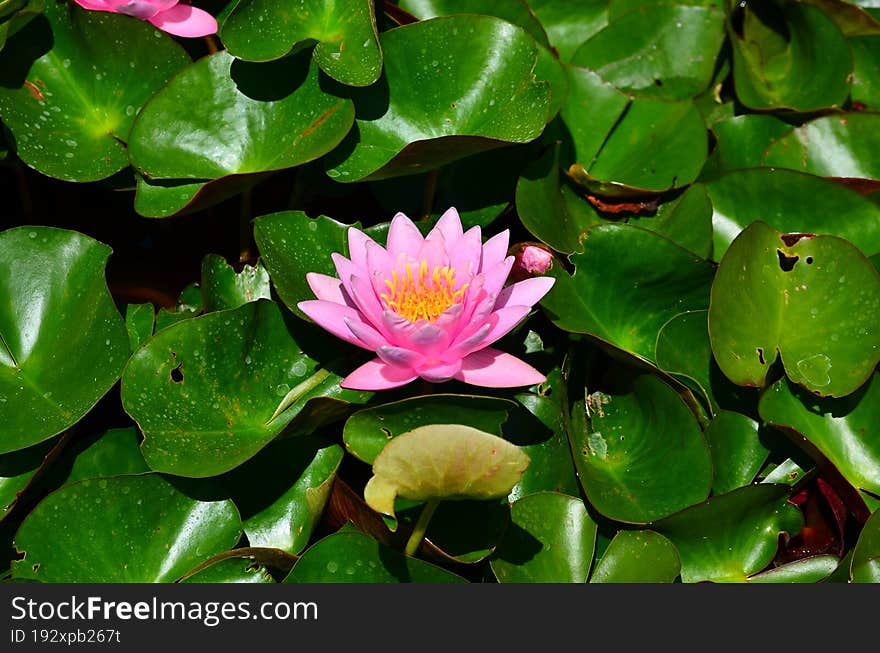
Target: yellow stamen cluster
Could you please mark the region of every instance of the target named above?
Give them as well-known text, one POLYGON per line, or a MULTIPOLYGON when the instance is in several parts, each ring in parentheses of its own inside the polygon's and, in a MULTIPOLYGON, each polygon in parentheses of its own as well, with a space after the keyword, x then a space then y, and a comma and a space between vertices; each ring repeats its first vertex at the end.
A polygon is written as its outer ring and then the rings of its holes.
POLYGON ((423 319, 433 322, 437 318, 448 308, 455 303, 461 302, 468 283, 455 291, 455 269, 448 266, 435 266, 430 275, 427 261, 422 260, 419 267, 417 279, 413 275, 413 271, 408 263, 405 268, 405 274, 399 274, 396 270, 392 272, 392 280, 384 280, 390 292, 381 294, 381 298, 387 308, 394 311, 411 322, 423 319))

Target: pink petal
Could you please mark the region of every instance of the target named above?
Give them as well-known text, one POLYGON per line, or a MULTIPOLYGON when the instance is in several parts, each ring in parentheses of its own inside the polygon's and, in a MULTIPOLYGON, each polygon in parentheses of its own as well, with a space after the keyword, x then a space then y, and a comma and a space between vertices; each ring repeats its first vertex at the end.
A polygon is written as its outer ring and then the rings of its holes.
POLYGON ((350 284, 353 301, 362 314, 366 321, 376 328, 384 337, 388 337, 389 333, 384 328, 382 315, 385 310, 377 297, 368 281, 359 276, 355 275, 350 278, 350 284))
POLYGON ((380 359, 376 358, 360 366, 345 378, 339 385, 343 388, 365 390, 383 390, 401 386, 417 378, 418 375, 411 370, 389 365, 380 359))
POLYGON ((431 358, 439 356, 448 348, 450 341, 450 336, 445 330, 435 324, 426 323, 417 327, 410 337, 410 344, 411 348, 421 353, 424 357, 431 358))
POLYGON ((425 240, 416 225, 403 213, 398 213, 394 217, 389 228, 387 240, 387 250, 391 258, 396 261, 400 255, 404 255, 415 256, 420 250, 425 240))
POLYGON ((306 279, 309 286, 318 299, 351 306, 352 305, 347 294, 344 289, 340 279, 319 273, 310 272, 306 274, 306 279))
POLYGON ((481 345, 488 345, 505 335, 510 331, 528 314, 531 309, 529 306, 512 306, 493 311, 491 325, 491 327, 481 345))
POLYGON ((420 353, 401 347, 397 347, 385 345, 376 350, 377 355, 386 363, 393 366, 413 369, 419 366, 425 361, 425 357, 420 353))
POLYGON ((509 243, 509 230, 504 230, 489 239, 483 246, 480 271, 485 271, 502 262, 505 258, 507 254, 509 243))
POLYGON ((443 359, 449 361, 461 359, 477 349, 482 348, 484 342, 490 330, 492 325, 487 322, 469 336, 458 341, 444 353, 443 359))
POLYGON ((376 242, 359 229, 353 227, 348 229, 347 233, 349 249, 349 254, 351 262, 355 267, 366 270, 367 266, 366 255, 366 242, 376 242))
POLYGON ((394 345, 405 346, 409 343, 412 335, 415 330, 415 325, 405 318, 390 310, 385 310, 382 315, 382 323, 388 336, 389 342, 394 345))
POLYGON ((298 308, 317 324, 334 335, 352 344, 365 348, 370 349, 367 345, 354 336, 345 323, 346 318, 354 322, 362 322, 359 312, 352 308, 328 301, 320 300, 309 300, 297 303, 298 308))
POLYGON ((331 259, 336 269, 338 276, 346 292, 352 297, 354 295, 350 280, 355 274, 357 269, 349 259, 338 253, 331 253, 331 259))
POLYGON ((467 231, 452 249, 446 249, 449 253, 450 265, 454 268, 456 277, 456 288, 460 287, 464 283, 469 282, 471 278, 479 272, 482 247, 481 231, 478 225, 467 231))
POLYGON ((449 208, 440 218, 431 231, 431 233, 438 232, 442 235, 447 245, 452 246, 461 238, 463 231, 459 214, 455 208, 449 208))
POLYGON ((216 33, 218 28, 216 19, 206 11, 187 5, 178 4, 173 7, 157 14, 148 20, 152 24, 159 29, 173 35, 185 37, 199 37, 216 33))
POLYGON ((448 363, 421 367, 418 371, 418 376, 432 383, 444 382, 453 378, 460 372, 462 365, 461 359, 448 363))
POLYGON ((112 12, 113 13, 118 13, 116 9, 103 0, 75 0, 76 3, 82 7, 89 10, 112 12))
POLYGON ((472 315, 468 318, 464 325, 456 335, 452 344, 456 345, 468 338, 483 326, 489 318, 495 304, 495 298, 487 295, 483 292, 482 298, 473 309, 472 315))
POLYGON ((514 256, 507 256, 503 262, 483 272, 485 278, 483 285, 484 290, 491 296, 497 297, 509 275, 514 260, 514 256))
POLYGON ((496 301, 496 308, 502 308, 508 306, 533 306, 538 303, 551 288, 554 285, 555 279, 551 277, 533 277, 511 285, 501 290, 496 301))
MULTIPOLYGON (((417 257, 419 263, 423 260, 427 262, 429 276, 435 267, 444 267, 450 265, 450 260, 447 252, 446 245, 442 237, 428 235, 418 252, 417 257)), ((417 270, 413 270, 415 276, 417 270)))
POLYGON ((366 243, 367 264, 368 278, 377 297, 389 290, 384 281, 392 279, 393 262, 387 251, 380 245, 371 241, 366 243))
POLYGON ((528 386, 545 381, 546 377, 529 365, 517 358, 508 354, 492 348, 485 348, 469 355, 462 362, 462 368, 455 378, 469 384, 487 387, 511 387, 528 386))
POLYGON ((359 339, 368 349, 375 350, 380 347, 388 344, 384 336, 367 324, 344 317, 343 321, 355 337, 359 339))

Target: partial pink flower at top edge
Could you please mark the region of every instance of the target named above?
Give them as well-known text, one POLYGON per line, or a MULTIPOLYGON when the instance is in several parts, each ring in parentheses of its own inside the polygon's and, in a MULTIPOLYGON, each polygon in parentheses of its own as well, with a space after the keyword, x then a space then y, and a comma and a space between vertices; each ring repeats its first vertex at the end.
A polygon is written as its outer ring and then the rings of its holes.
POLYGON ((355 227, 348 230, 350 259, 335 252, 332 256, 339 278, 317 273, 307 273, 307 280, 317 299, 300 302, 297 306, 317 324, 340 338, 377 354, 376 358, 362 365, 343 380, 342 388, 378 390, 401 386, 420 377, 430 382, 443 382, 454 378, 473 385, 488 387, 512 387, 532 385, 546 380, 542 374, 519 359, 489 346, 516 326, 551 288, 555 279, 548 277, 534 277, 504 287, 515 257, 507 255, 509 233, 507 229, 483 243, 478 225, 464 232, 458 213, 453 207, 445 213, 425 238, 412 221, 400 212, 392 220, 384 248, 355 227))
POLYGON ((205 11, 187 4, 182 4, 177 0, 74 0, 77 4, 86 9, 124 14, 147 21, 162 31, 178 36, 187 37, 199 37, 216 33, 218 28, 216 20, 212 15, 205 11))

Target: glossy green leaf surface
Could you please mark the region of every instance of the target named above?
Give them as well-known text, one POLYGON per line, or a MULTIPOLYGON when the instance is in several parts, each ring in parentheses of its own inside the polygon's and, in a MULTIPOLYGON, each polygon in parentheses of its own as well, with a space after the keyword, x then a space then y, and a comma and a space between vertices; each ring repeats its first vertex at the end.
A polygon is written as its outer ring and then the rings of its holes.
POLYGON ((456 14, 477 14, 495 16, 520 27, 527 31, 534 39, 542 45, 548 45, 547 36, 541 24, 525 0, 400 0, 399 6, 421 20, 456 14))
POLYGON ((259 261, 254 265, 246 265, 238 272, 221 257, 217 255, 211 254, 203 258, 201 272, 201 289, 203 294, 204 310, 208 312, 237 308, 242 305, 262 298, 271 299, 269 274, 259 261))
POLYGON ((789 487, 782 485, 763 484, 748 486, 713 498, 654 524, 653 528, 671 540, 676 546, 681 557, 681 576, 684 583, 707 581, 716 582, 742 582, 768 565, 776 553, 779 533, 797 534, 802 527, 803 519, 798 509, 787 501, 789 487))
POLYGON ((834 236, 804 237, 789 245, 778 231, 762 222, 756 222, 741 233, 724 255, 713 284, 709 316, 709 329, 712 348, 719 366, 726 376, 739 385, 763 386, 770 367, 779 354, 789 378, 821 396, 841 396, 851 393, 867 380, 880 358, 880 333, 875 329, 880 316, 880 275, 860 251, 849 242, 834 236), (750 315, 750 320, 738 319, 741 314, 750 315))
POLYGON ((552 491, 579 497, 580 488, 571 454, 563 415, 564 409, 561 402, 562 382, 560 371, 555 369, 548 373, 547 380, 539 389, 538 393, 522 393, 515 396, 528 413, 517 411, 512 413, 504 429, 505 438, 521 447, 530 458, 531 462, 518 483, 512 490, 510 499, 515 500, 525 495, 539 492, 552 491), (535 418, 539 424, 532 419, 524 419, 525 415, 535 418))
POLYGON ((80 233, 51 227, 16 227, 0 234, 0 453, 22 449, 51 437, 78 422, 117 381, 129 353, 129 342, 125 327, 108 291, 104 274, 110 248, 80 233))
POLYGON ((719 261, 726 250, 740 232, 753 222, 762 221, 779 231, 836 235, 849 240, 869 256, 880 252, 880 207, 856 192, 833 182, 791 170, 766 168, 756 168, 730 172, 708 183, 706 187, 713 204, 714 258, 719 261))
POLYGON ((235 506, 229 501, 205 501, 190 497, 160 475, 148 474, 86 480, 66 486, 48 496, 27 518, 16 533, 15 547, 24 553, 24 559, 14 564, 13 577, 44 582, 173 582, 198 563, 234 546, 241 533, 241 525, 235 506))
POLYGON ((816 175, 830 177, 851 177, 871 179, 880 179, 880 164, 876 160, 876 153, 880 147, 880 115, 867 113, 854 113, 843 116, 826 116, 807 123, 769 145, 763 160, 764 165, 796 169, 816 175))
POLYGON ((250 556, 230 556, 223 558, 204 567, 201 567, 195 572, 180 581, 184 583, 233 583, 266 584, 275 582, 270 573, 250 556))
POLYGON ((360 410, 347 419, 343 431, 343 439, 346 449, 357 458, 371 465, 389 441, 398 436, 419 427, 434 424, 462 424, 496 435, 501 435, 501 426, 507 418, 509 411, 516 409, 516 405, 510 401, 498 398, 464 395, 450 395, 439 394, 413 398, 360 410))
POLYGON ((666 238, 646 230, 626 225, 608 224, 590 229, 582 240, 584 251, 570 256, 576 272, 572 276, 555 265, 548 273, 557 279, 554 286, 540 303, 555 324, 565 330, 590 334, 619 348, 649 360, 654 360, 657 335, 666 322, 681 312, 708 308, 708 292, 714 273, 712 265, 681 248, 666 238))
POLYGON ((851 565, 851 578, 853 582, 864 583, 880 583, 880 510, 876 510, 865 524, 853 553, 851 565))
POLYGON ((704 432, 712 455, 714 471, 713 493, 717 495, 726 493, 740 487, 748 485, 755 479, 768 457, 769 451, 759 436, 759 424, 748 416, 731 411, 721 410, 711 421, 704 432))
POLYGON ((373 87, 353 93, 358 116, 352 134, 328 160, 327 174, 339 182, 371 180, 420 172, 505 143, 523 143, 535 139, 544 127, 551 102, 549 84, 536 80, 532 72, 538 57, 538 44, 524 31, 502 20, 487 16, 450 16, 423 21, 384 32, 380 39, 385 59, 383 81, 373 87))
POLYGON ((491 568, 497 579, 503 582, 584 583, 588 576, 592 561, 597 526, 588 514, 583 502, 578 498, 552 492, 543 492, 528 495, 514 502, 511 507, 511 521, 491 561, 491 568))
POLYGON ((875 111, 880 107, 880 37, 869 37, 849 39, 849 43, 852 50, 854 65, 851 96, 854 102, 859 102, 875 111))
POLYGON ((318 69, 305 52, 270 63, 242 62, 222 51, 201 59, 181 72, 146 104, 132 128, 129 145, 132 164, 149 180, 181 180, 202 182, 227 176, 278 170, 299 165, 317 158, 334 148, 351 128, 355 110, 350 100, 324 92, 320 86, 318 69), (185 112, 177 111, 182 105, 190 109, 185 112), (215 118, 218 114, 225 116, 221 122, 215 118))
POLYGON ((129 338, 129 345, 132 352, 136 349, 152 335, 156 316, 154 306, 148 303, 142 304, 130 304, 126 306, 125 315, 125 325, 129 338))
POLYGON ((296 6, 292 3, 280 4, 271 0, 240 0, 223 23, 220 36, 231 54, 244 60, 261 61, 277 59, 311 42, 317 42, 313 52, 313 57, 322 70, 337 81, 354 86, 366 86, 378 80, 382 67, 382 54, 379 46, 372 2, 368 0, 343 0, 329 3, 322 0, 305 0, 296 6))
POLYGON ((266 300, 258 300, 235 309, 215 312, 176 324, 158 333, 132 357, 123 375, 122 398, 126 410, 136 421, 144 434, 143 454, 152 469, 192 477, 212 476, 232 469, 250 458, 280 433, 312 398, 346 396, 338 384, 341 379, 304 354, 288 332, 277 304, 266 300))
POLYGON ((0 116, 14 135, 18 152, 24 161, 44 174, 62 179, 81 182, 103 179, 128 166, 129 162, 125 146, 135 117, 152 94, 189 61, 185 51, 168 36, 143 22, 105 12, 86 11, 74 4, 45 2, 45 16, 33 20, 7 44, 3 51, 4 62, 0 74, 0 116))
POLYGON ((837 567, 840 562, 838 558, 832 555, 818 555, 802 559, 776 567, 750 577, 747 582, 754 583, 817 583, 827 578, 837 567))
POLYGON ((573 64, 593 71, 622 91, 639 95, 679 100, 691 98, 706 88, 711 80, 716 59, 724 39, 724 14, 719 6, 689 6, 685 4, 650 4, 611 18, 608 26, 593 36, 577 49, 571 60, 573 64))
POLYGON ((676 547, 669 539, 652 530, 630 531, 623 530, 617 533, 598 562, 590 579, 590 583, 671 583, 679 576, 681 569, 681 561, 676 547))
POLYGON ((427 583, 449 583, 464 582, 463 578, 428 562, 405 556, 401 553, 383 545, 355 529, 345 529, 322 539, 310 547, 296 563, 285 583, 397 583, 404 582, 427 583))
POLYGON ((845 38, 833 21, 818 8, 799 2, 772 2, 744 8, 741 35, 729 30, 733 48, 733 74, 737 96, 743 104, 754 109, 788 108, 798 111, 810 111, 828 107, 841 107, 849 92, 849 77, 852 71, 852 64, 845 38))
POLYGON ((880 494, 880 434, 875 427, 880 409, 880 384, 875 373, 865 385, 846 397, 820 399, 782 379, 770 386, 762 396, 759 406, 761 417, 770 424, 791 429, 802 435, 827 458, 854 487, 880 494))
POLYGON ((347 226, 324 216, 311 218, 301 211, 286 211, 258 217, 254 222, 254 237, 273 284, 279 296, 288 308, 300 316, 305 317, 297 307, 298 302, 315 298, 306 280, 306 273, 313 272, 336 276, 337 273, 330 254, 334 252, 348 255, 347 232, 349 226, 360 227, 359 223, 347 226))
POLYGON ((861 4, 870 7, 873 0, 867 0, 851 2, 847 0, 805 0, 806 3, 813 5, 823 10, 828 17, 832 19, 844 35, 848 37, 859 36, 880 35, 880 22, 864 9, 857 5, 861 4))
POLYGON ((454 500, 469 499, 489 499, 505 497, 519 480, 530 462, 529 457, 518 447, 499 437, 472 427, 459 424, 433 424, 415 428, 392 439, 382 450, 373 462, 373 473, 364 490, 364 497, 368 505, 378 512, 394 517, 394 503, 397 496, 413 500, 444 499, 454 500))
POLYGON ((109 430, 93 440, 87 439, 82 444, 78 442, 70 445, 77 453, 65 480, 67 484, 91 478, 145 473, 150 471, 139 450, 139 440, 137 430, 133 427, 109 430))
POLYGON ((585 400, 577 401, 572 410, 570 441, 575 462, 584 491, 591 504, 607 518, 629 523, 648 523, 704 500, 709 494, 712 483, 712 462, 707 444, 693 415, 674 390, 654 375, 641 375, 612 392, 593 392, 585 400))
POLYGON ((578 11, 571 11, 571 3, 567 0, 528 0, 528 5, 543 26, 551 45, 559 53, 560 59, 568 63, 580 45, 607 25, 609 4, 608 0, 585 0, 578 5, 578 11))
POLYGON ((305 548, 316 527, 330 493, 330 488, 343 457, 343 448, 315 437, 306 436, 273 442, 248 462, 220 478, 220 482, 227 490, 241 513, 244 530, 251 546, 279 549, 292 554, 298 554, 305 548))
POLYGON ((31 481, 53 447, 56 443, 52 441, 46 441, 25 449, 0 455, 0 520, 4 519, 16 504, 20 495, 31 481))
POLYGON ((757 167, 763 165, 765 153, 770 144, 790 133, 793 126, 772 115, 766 114, 744 114, 720 121, 711 126, 715 140, 715 145, 711 155, 701 174, 701 180, 711 179, 725 172, 737 169, 757 167))

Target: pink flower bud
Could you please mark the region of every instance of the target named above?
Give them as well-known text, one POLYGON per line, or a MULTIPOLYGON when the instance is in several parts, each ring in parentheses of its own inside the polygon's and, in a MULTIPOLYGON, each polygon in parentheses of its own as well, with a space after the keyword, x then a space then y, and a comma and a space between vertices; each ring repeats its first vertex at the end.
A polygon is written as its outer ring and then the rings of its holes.
POLYGON ((554 257, 551 251, 541 244, 524 242, 512 246, 510 252, 515 257, 510 279, 519 280, 544 274, 552 267, 554 257))

